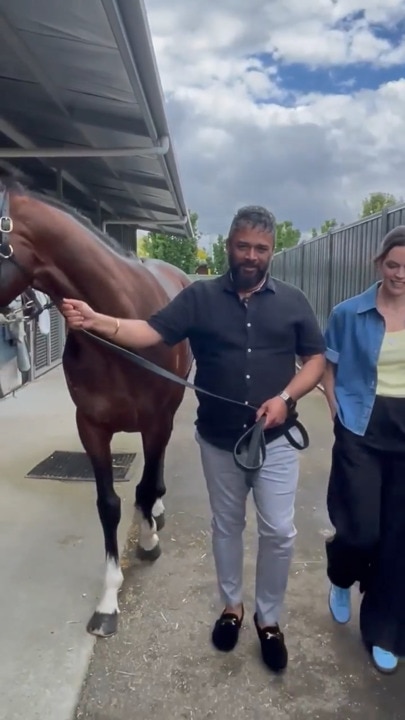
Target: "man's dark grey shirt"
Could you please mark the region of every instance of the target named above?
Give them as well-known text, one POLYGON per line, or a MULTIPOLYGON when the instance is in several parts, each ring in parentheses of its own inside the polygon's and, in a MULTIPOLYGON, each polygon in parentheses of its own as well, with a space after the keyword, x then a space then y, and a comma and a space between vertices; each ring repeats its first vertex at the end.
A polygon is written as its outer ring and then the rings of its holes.
MULTIPOLYGON (((242 302, 233 286, 229 273, 217 278, 198 281, 191 284, 163 309, 150 318, 149 323, 163 338, 168 345, 174 345, 188 337, 196 362, 195 384, 211 392, 258 407, 265 401, 282 392, 296 373, 296 356, 309 356, 325 352, 325 342, 311 305, 301 290, 289 284, 270 277, 261 289, 251 295, 247 303, 242 302)), ((237 440, 255 421, 255 412, 248 408, 240 407, 197 393, 199 404, 196 423, 198 431, 205 440, 223 449, 232 450, 237 440)), ((296 412, 285 425, 266 431, 266 441, 280 436, 296 417, 296 412)))

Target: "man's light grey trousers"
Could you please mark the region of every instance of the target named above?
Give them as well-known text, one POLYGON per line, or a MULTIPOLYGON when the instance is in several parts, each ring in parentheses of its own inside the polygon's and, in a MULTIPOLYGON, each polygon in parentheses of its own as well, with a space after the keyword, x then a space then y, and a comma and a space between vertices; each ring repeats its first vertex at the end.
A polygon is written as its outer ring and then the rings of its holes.
MULTIPOLYGON (((299 472, 299 462, 298 453, 283 436, 268 444, 264 465, 254 478, 252 492, 255 505, 259 538, 256 571, 256 610, 260 625, 271 626, 278 623, 284 600, 296 533, 294 521, 295 498, 299 472)), ((219 449, 208 443, 196 432, 196 438, 200 447, 202 463, 207 485, 212 515, 212 543, 220 595, 223 603, 229 607, 235 607, 243 602, 243 533, 246 521, 246 502, 249 490, 246 484, 244 472, 235 465, 232 453, 219 449)))

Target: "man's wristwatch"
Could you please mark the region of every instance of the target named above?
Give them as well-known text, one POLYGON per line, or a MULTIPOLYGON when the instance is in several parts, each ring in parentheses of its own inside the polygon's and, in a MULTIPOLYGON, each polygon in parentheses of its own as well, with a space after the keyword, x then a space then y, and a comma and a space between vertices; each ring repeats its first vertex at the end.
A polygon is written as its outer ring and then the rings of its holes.
POLYGON ((284 401, 286 404, 287 408, 289 411, 295 409, 296 405, 296 401, 295 401, 289 396, 287 392, 283 391, 279 395, 284 401))

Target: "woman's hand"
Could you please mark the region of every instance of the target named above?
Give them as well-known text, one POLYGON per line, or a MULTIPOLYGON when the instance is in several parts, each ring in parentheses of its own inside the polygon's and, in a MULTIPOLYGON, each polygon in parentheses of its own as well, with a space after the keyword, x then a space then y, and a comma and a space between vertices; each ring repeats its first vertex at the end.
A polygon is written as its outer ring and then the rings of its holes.
POLYGON ((69 329, 73 330, 88 329, 92 329, 96 320, 98 314, 86 303, 83 301, 72 299, 64 299, 59 308, 61 312, 64 316, 67 322, 69 329))

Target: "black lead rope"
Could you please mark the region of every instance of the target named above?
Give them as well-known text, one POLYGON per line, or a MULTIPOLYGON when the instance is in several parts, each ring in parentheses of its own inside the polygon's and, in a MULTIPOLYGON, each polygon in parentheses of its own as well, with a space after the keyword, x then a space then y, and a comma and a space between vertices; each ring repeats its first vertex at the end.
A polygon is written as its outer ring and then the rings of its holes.
MULTIPOLYGON (((234 462, 239 468, 245 472, 246 485, 251 489, 253 482, 253 478, 260 470, 263 466, 266 455, 266 442, 264 430, 265 418, 263 415, 259 420, 242 435, 237 442, 234 448, 233 453, 234 462)), ((295 419, 289 429, 284 430, 283 435, 294 448, 301 451, 308 448, 309 444, 309 437, 305 428, 299 420, 295 419), (301 435, 302 443, 298 443, 289 430, 293 427, 297 428, 301 435)))
POLYGON ((263 466, 266 455, 266 444, 264 432, 265 417, 263 416, 241 436, 235 445, 233 452, 233 458, 236 466, 245 472, 245 481, 248 488, 252 487, 254 477, 260 470, 263 466))
MULTIPOLYGON (((266 455, 266 442, 264 430, 265 417, 262 417, 239 438, 233 450, 233 456, 236 466, 245 472, 248 488, 252 487, 253 476, 257 474, 263 466, 266 455)), ((219 395, 199 387, 184 379, 129 350, 118 345, 83 328, 82 332, 98 342, 108 347, 135 364, 160 376, 194 391, 234 405, 257 411, 256 407, 246 403, 219 395)), ((292 446, 298 450, 308 449, 309 444, 309 436, 301 422, 295 419, 283 434, 292 446), (299 430, 302 438, 302 443, 297 442, 290 431, 294 427, 299 430)))

